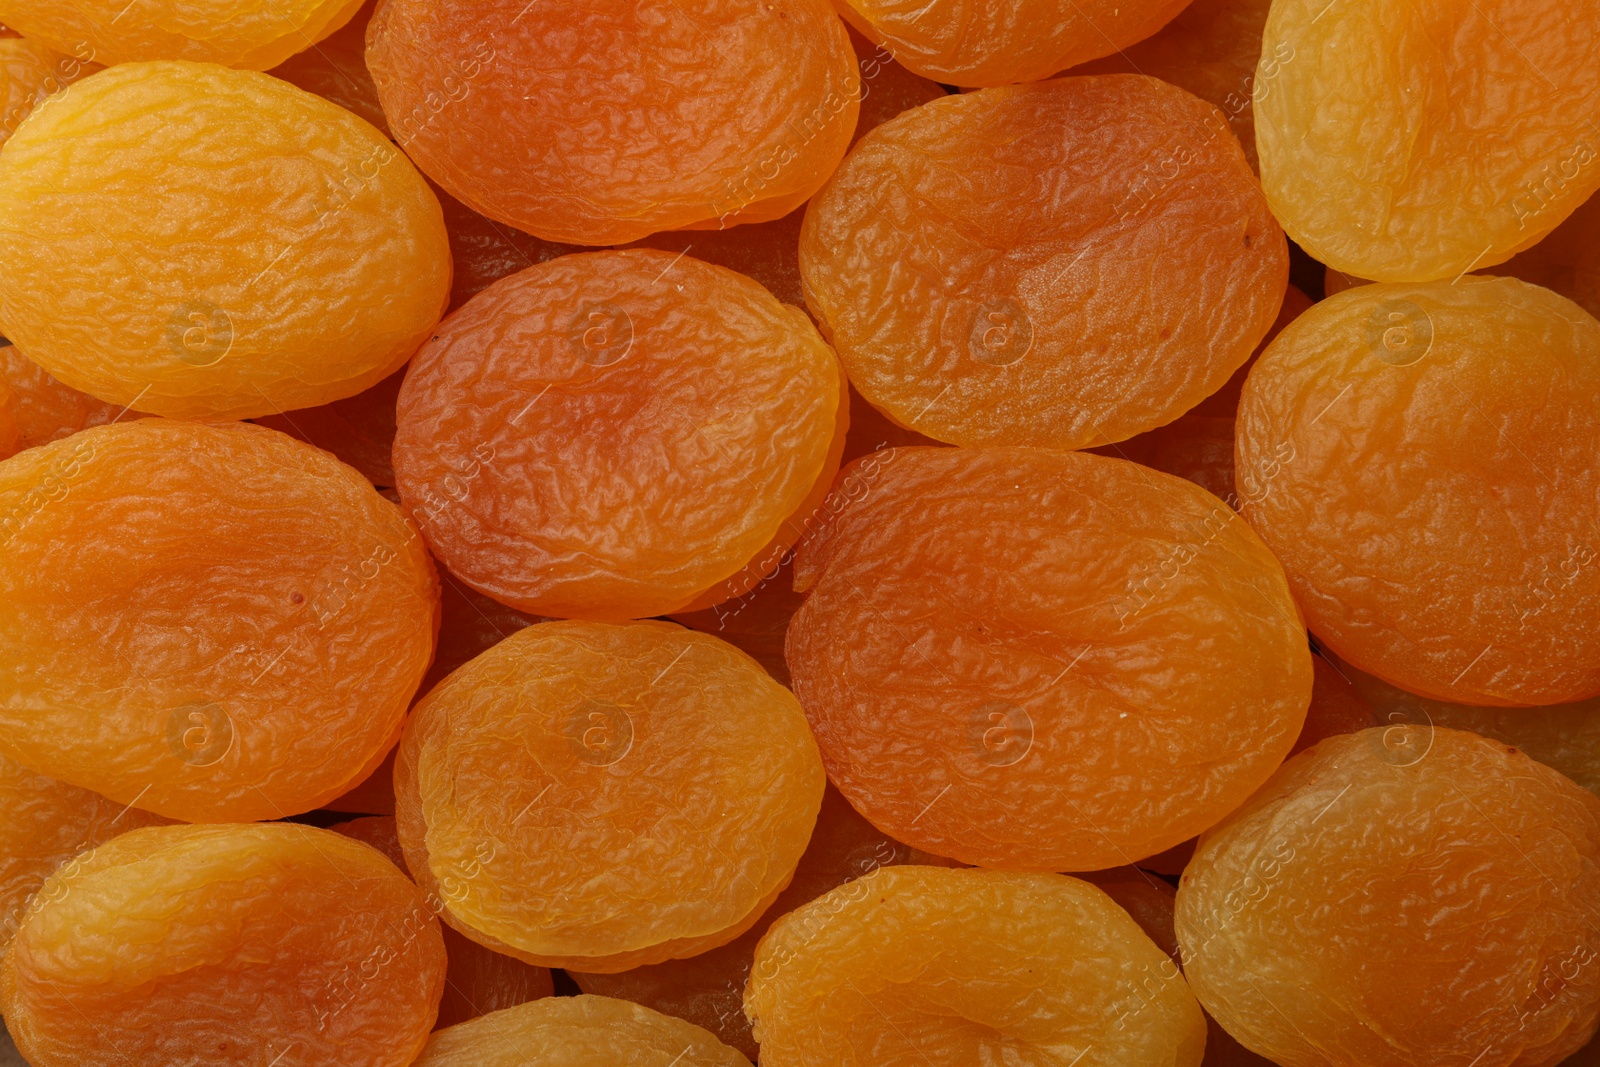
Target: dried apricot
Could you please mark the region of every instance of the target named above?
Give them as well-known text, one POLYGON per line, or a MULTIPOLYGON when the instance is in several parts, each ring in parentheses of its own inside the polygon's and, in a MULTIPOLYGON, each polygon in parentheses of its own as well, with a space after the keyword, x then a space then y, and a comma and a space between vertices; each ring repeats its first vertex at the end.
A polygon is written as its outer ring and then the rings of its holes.
POLYGON ((1270 0, 1193 0, 1157 33, 1102 58, 1072 69, 1071 75, 1126 73, 1155 77, 1186 90, 1216 106, 1224 114, 1253 169, 1258 168, 1254 129, 1254 99, 1270 93, 1279 68, 1295 59, 1294 47, 1285 42, 1274 42, 1264 56, 1263 37, 1270 0))
POLYGON ((535 964, 604 973, 696 954, 731 940, 755 923, 792 876, 815 821, 824 781, 820 760, 796 700, 751 659, 724 642, 668 623, 547 622, 518 631, 455 672, 418 704, 407 725, 396 763, 397 819, 409 867, 424 889, 442 898, 444 921, 478 943, 535 964))
POLYGON ((0 1008, 19 1049, 33 1067, 123 1067, 129 1063, 302 1067, 334 1063, 378 1067, 406 1067, 417 1056, 431 1028, 446 969, 439 929, 416 886, 373 848, 322 829, 280 824, 152 827, 124 833, 55 872, 36 895, 0 971, 0 1008))
POLYGON ((432 566, 414 528, 355 472, 324 453, 260 426, 147 419, 94 428, 18 454, 0 465, 0 744, 3 754, 39 772, 170 817, 196 821, 255 820, 308 811, 346 791, 376 765, 399 732, 404 712, 432 654, 439 596, 432 566))
POLYGON ((967 449, 913 448, 881 452, 849 468, 863 488, 798 552, 794 585, 808 596, 788 629, 787 654, 796 692, 817 737, 831 781, 880 830, 923 850, 984 866, 1039 870, 1090 870, 1126 864, 1192 837, 1246 798, 1282 761, 1301 727, 1313 680, 1306 638, 1280 568, 1235 512, 1191 483, 1126 462, 1082 453, 1018 448, 967 449))
POLYGON ((653 234, 627 247, 648 248, 675 254, 693 254, 696 259, 727 268, 757 281, 782 303, 804 308, 798 253, 801 227, 805 209, 798 209, 776 220, 739 226, 720 231, 679 230, 653 234))
POLYGON ((749 1060, 697 1026, 626 1001, 588 995, 545 999, 500 1012, 435 1033, 413 1067, 619 1067, 749 1067, 749 1060))
POLYGON ((1536 244, 1506 262, 1492 273, 1508 274, 1550 289, 1576 302, 1592 315, 1600 316, 1600 196, 1591 196, 1564 221, 1536 244))
POLYGON ((168 416, 245 418, 322 404, 358 393, 397 370, 427 336, 445 307, 452 277, 448 243, 438 205, 417 172, 378 131, 337 106, 270 76, 205 63, 127 63, 90 76, 57 95, 8 140, 0 160, 0 328, 27 356, 61 381, 107 402, 168 416))
POLYGON ((587 245, 615 244, 703 222, 713 228, 779 218, 804 203, 838 164, 856 124, 860 81, 847 35, 826 0, 698 0, 694 3, 611 0, 578 7, 511 0, 391 0, 380 7, 368 31, 368 64, 398 142, 428 175, 475 211, 548 240, 587 245))
POLYGON ((856 812, 831 785, 825 791, 816 827, 791 881, 757 924, 729 943, 687 959, 673 960, 610 975, 571 973, 584 992, 629 1000, 697 1024, 754 1060, 759 1052, 741 1005, 758 942, 777 918, 831 890, 881 867, 907 864, 953 866, 952 862, 905 846, 881 833, 856 812))
POLYGON ((401 497, 445 567, 472 587, 526 613, 621 620, 712 606, 703 593, 742 572, 758 554, 772 566, 802 532, 808 504, 825 494, 842 449, 847 416, 843 378, 836 359, 803 312, 780 304, 755 282, 722 268, 648 249, 567 255, 500 280, 447 319, 413 361, 400 395, 394 459, 401 497))
POLYGON ((1207 1010, 1246 1047, 1286 1067, 1349 1063, 1373 1066, 1476 1063, 1481 1067, 1553 1065, 1586 1042, 1600 1017, 1600 977, 1593 940, 1600 920, 1600 799, 1508 746, 1466 732, 1402 724, 1330 738, 1289 761, 1250 801, 1203 837, 1177 892, 1176 925, 1188 979, 1207 1010))
POLYGON ((388 135, 387 125, 373 80, 365 65, 365 43, 366 29, 376 5, 376 0, 364 0, 354 15, 340 28, 305 51, 300 51, 271 69, 269 73, 348 110, 388 135))
POLYGON ((1409 691, 1456 702, 1499 705, 1545 705, 1600 696, 1600 633, 1592 624, 1600 583, 1600 478, 1593 461, 1600 447, 1600 323, 1563 297, 1513 279, 1471 277, 1452 283, 1366 285, 1314 305, 1269 345, 1246 381, 1237 427, 1236 476, 1244 515, 1280 559, 1311 629, 1336 655, 1409 691))
POLYGON ((99 795, 32 772, 0 756, 0 799, 7 816, 0 824, 0 958, 5 954, 32 896, 61 864, 125 831, 166 822, 163 818, 111 801, 99 795))
POLYGON ((761 1046, 762 1067, 854 1067, 890 1063, 1021 1063, 1067 1067, 1094 1049, 1096 1063, 1200 1065, 1205 1038, 1205 1020, 1177 967, 1105 893, 1083 881, 1059 875, 904 866, 885 868, 834 890, 776 922, 759 947, 744 1004, 761 1046))
POLYGON ((1263 188, 1289 235, 1316 259, 1347 274, 1391 283, 1449 279, 1503 262, 1556 227, 1600 186, 1600 134, 1592 116, 1600 112, 1600 11, 1589 5, 1574 8, 1557 0, 1459 0, 1423 5, 1396 5, 1376 0, 1276 0, 1267 19, 1258 83, 1271 88, 1256 100, 1256 137, 1263 188))
MULTIPOLYGON (((553 984, 550 971, 493 951, 467 939, 448 926, 441 926, 448 964, 435 1029, 441 1029, 496 1011, 553 994, 553 984)), ((328 829, 376 847, 402 871, 407 869, 394 817, 374 815, 332 825, 328 829)))
POLYGON ((82 60, 74 55, 63 55, 38 42, 17 37, 0 38, 0 108, 0 146, 4 143, 23 121, 43 100, 83 77, 100 69, 100 65, 82 60))
POLYGON ((1339 666, 1370 710, 1373 725, 1433 725, 1468 731, 1517 747, 1528 756, 1551 767, 1593 793, 1600 794, 1600 699, 1534 708, 1502 708, 1455 704, 1410 694, 1348 664, 1339 666))
POLYGON ((23 34, 61 52, 91 58, 109 66, 147 60, 189 60, 264 71, 327 36, 351 19, 363 0, 233 0, 200 4, 184 0, 142 0, 139 11, 128 17, 132 4, 119 0, 0 0, 0 18, 23 34))
POLYGON ((1022 444, 1067 448, 1118 441, 1170 421, 1225 384, 1270 328, 1287 286, 1287 246, 1226 123, 1211 105, 1154 79, 1111 74, 946 96, 890 120, 863 138, 808 208, 799 249, 806 300, 863 396, 899 424, 956 445, 1022 444))
POLYGON ((106 404, 61 383, 20 353, 14 345, 0 346, 0 389, 10 392, 9 410, 15 422, 18 436, 17 448, 27 448, 61 439, 88 427, 106 424, 115 420, 125 409, 106 404))
POLYGON ((839 0, 838 10, 850 23, 913 72, 942 83, 964 86, 996 86, 1041 80, 1067 68, 1112 53, 1152 35, 1182 10, 1186 0, 1033 0, 997 5, 968 0, 930 0, 916 4, 899 0, 839 0))

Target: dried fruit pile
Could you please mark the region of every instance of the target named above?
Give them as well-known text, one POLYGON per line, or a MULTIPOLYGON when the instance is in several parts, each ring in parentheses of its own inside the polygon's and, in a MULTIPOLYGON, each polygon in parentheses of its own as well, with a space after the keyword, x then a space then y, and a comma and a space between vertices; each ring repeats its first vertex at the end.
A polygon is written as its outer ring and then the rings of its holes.
POLYGON ((1600 1056, 1600 0, 131 0, 0 0, 0 1067, 1594 1067, 1600 1056))

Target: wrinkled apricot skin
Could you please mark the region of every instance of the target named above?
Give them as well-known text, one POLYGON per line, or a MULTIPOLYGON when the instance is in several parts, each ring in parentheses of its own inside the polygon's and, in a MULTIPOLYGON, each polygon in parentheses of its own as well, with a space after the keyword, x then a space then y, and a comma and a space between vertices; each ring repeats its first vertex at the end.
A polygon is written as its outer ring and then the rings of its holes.
POLYGON ((773 921, 844 883, 882 867, 910 864, 951 867, 954 863, 895 842, 865 821, 831 785, 825 792, 815 830, 792 880, 757 924, 731 942, 695 956, 608 975, 570 973, 583 992, 629 1000, 699 1025, 754 1061, 759 1051, 741 1006, 743 996, 757 946, 773 921))
POLYGON ((17 436, 16 449, 28 448, 58 440, 85 428, 112 422, 123 412, 122 408, 104 403, 60 383, 31 361, 22 356, 15 346, 0 347, 0 389, 11 394, 8 409, 15 424, 17 436))
POLYGON ((781 305, 755 282, 718 267, 648 249, 564 256, 497 282, 445 321, 411 364, 400 394, 394 461, 401 498, 445 566, 471 587, 528 614, 612 620, 643 617, 702 607, 742 592, 730 586, 711 599, 702 595, 741 572, 758 555, 770 569, 803 532, 809 504, 820 500, 837 464, 848 416, 843 379, 836 358, 801 311, 781 305))
POLYGON ((30 907, 0 973, 0 1010, 19 1049, 33 1067, 120 1067, 127 1064, 208 1064, 220 1067, 312 1067, 333 1062, 360 1067, 407 1067, 421 1050, 434 1018, 446 968, 439 928, 415 886, 375 849, 327 831, 291 824, 256 825, 155 827, 128 832, 69 863, 47 880, 30 907))
POLYGON ((1058 875, 902 866, 885 868, 833 891, 778 920, 760 944, 744 1004, 760 1042, 762 1067, 860 1067, 888 1063, 972 1064, 1010 1062, 1066 1067, 1093 1049, 1094 1062, 1110 1065, 1164 1064, 1199 1067, 1205 1040, 1205 1019, 1176 966, 1106 894, 1085 882, 1058 875))
POLYGON ((1038 81, 1070 67, 1109 54, 1152 35, 1184 8, 1184 0, 1155 0, 1074 2, 1070 0, 1025 0, 1019 3, 989 4, 976 0, 839 0, 838 10, 851 24, 913 72, 940 83, 974 87, 1038 81))
POLYGON ((1257 76, 1256 135, 1263 188, 1289 235, 1318 260, 1347 274, 1389 283, 1450 279, 1503 262, 1547 234, 1600 186, 1600 136, 1592 117, 1600 112, 1600 10, 1553 0, 1454 0, 1424 5, 1345 0, 1330 10, 1326 0, 1279 0, 1270 9, 1257 76), (1286 48, 1293 59, 1274 58, 1286 48))
MULTIPOLYGON (((554 994, 550 971, 492 951, 468 939, 447 926, 441 927, 448 963, 435 1029, 441 1029, 493 1012, 554 994)), ((328 827, 333 831, 363 842, 379 850, 404 873, 407 869, 394 817, 376 816, 355 819, 328 827)))
POLYGON ((628 1002, 595 995, 546 999, 504 1011, 436 1033, 412 1067, 618 1067, 749 1067, 749 1060, 697 1026, 628 1002))
POLYGON ((47 97, 100 68, 98 64, 86 62, 75 56, 61 54, 37 42, 20 38, 2 38, 0 42, 0 146, 4 143, 30 113, 47 97))
POLYGON ((1286 1067, 1349 1063, 1380 1067, 1478 1063, 1480 1067, 1551 1066, 1588 1041, 1600 1016, 1600 970, 1593 966, 1600 909, 1600 799, 1511 747, 1469 733, 1422 725, 1398 725, 1330 738, 1289 761, 1250 801, 1203 837, 1177 892, 1176 924, 1187 977, 1206 1008, 1246 1047, 1286 1067))
POLYGON ((131 15, 125 0, 0 0, 0 21, 56 50, 109 65, 151 60, 183 60, 212 63, 253 70, 267 70, 332 33, 351 19, 363 0, 224 0, 199 4, 181 0, 143 0, 131 15))
POLYGON ((0 752, 39 772, 170 817, 194 821, 273 819, 317 808, 364 778, 397 738, 408 701, 428 666, 437 624, 437 579, 416 530, 352 469, 282 434, 246 424, 206 424, 147 419, 84 430, 68 439, 27 450, 0 464, 0 737, 0 752))
POLYGON ((786 652, 795 690, 815 732, 831 782, 884 833, 929 852, 984 866, 1040 871, 1091 870, 1126 864, 1192 837, 1249 795, 1280 764, 1301 727, 1313 680, 1305 636, 1279 566, 1234 511, 1185 480, 1098 455, 1019 448, 965 449, 909 448, 876 453, 846 471, 861 489, 798 554, 794 584, 808 596, 789 626, 786 652))
POLYGON ((1565 298, 1513 279, 1469 277, 1454 283, 1363 285, 1321 302, 1284 330, 1251 370, 1239 409, 1235 469, 1244 516, 1280 558, 1311 630, 1339 657, 1410 691, 1460 703, 1525 706, 1567 702, 1600 695, 1600 633, 1594 624, 1600 596, 1600 482, 1593 460, 1600 447, 1600 323, 1565 298))
POLYGON ((32 896, 61 864, 119 834, 133 829, 167 822, 160 817, 110 801, 99 795, 32 772, 0 756, 0 798, 7 816, 0 824, 0 958, 6 952, 32 896))
POLYGON ((1263 65, 1263 36, 1270 0, 1193 0, 1158 32, 1113 54, 1072 69, 1071 75, 1131 73, 1155 77, 1186 90, 1218 107, 1227 119, 1253 169, 1258 169, 1254 127, 1254 97, 1270 93, 1278 68, 1294 59, 1293 47, 1277 42, 1263 65), (1265 66, 1260 77, 1256 76, 1258 65, 1265 66))
POLYGON ((389 0, 369 26, 367 60, 397 141, 428 175, 474 210, 547 240, 584 245, 621 244, 658 231, 702 224, 710 228, 776 219, 797 208, 819 187, 844 153, 858 116, 860 80, 846 32, 825 0, 697 0, 693 3, 619 0, 583 5, 528 5, 521 0, 389 0))
POLYGON ((381 133, 341 108, 268 75, 188 62, 128 63, 90 76, 50 98, 6 144, 0 170, 0 329, 25 355, 66 384, 106 402, 166 416, 248 418, 323 404, 359 393, 400 368, 437 322, 450 291, 451 263, 440 208, 420 176, 381 133))
POLYGON ((808 208, 799 249, 806 300, 860 393, 897 423, 951 444, 1073 448, 1118 441, 1169 422, 1224 385, 1270 328, 1287 286, 1287 246, 1226 123, 1211 105, 1154 79, 1106 74, 938 98, 882 125, 860 142, 808 208))
POLYGON ((824 782, 820 760, 796 701, 751 659, 724 642, 668 623, 546 622, 517 632, 454 673, 417 705, 408 722, 396 763, 397 823, 408 866, 422 888, 442 901, 442 919, 475 942, 530 963, 606 973, 695 954, 728 942, 755 923, 791 878, 816 819, 824 782))

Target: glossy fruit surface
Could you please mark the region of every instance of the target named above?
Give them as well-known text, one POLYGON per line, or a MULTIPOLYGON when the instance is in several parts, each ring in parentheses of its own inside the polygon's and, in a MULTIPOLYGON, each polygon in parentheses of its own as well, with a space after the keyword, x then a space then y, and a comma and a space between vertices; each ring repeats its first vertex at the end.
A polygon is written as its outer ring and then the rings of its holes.
POLYGON ((447 239, 438 204, 410 163, 378 131, 342 109, 273 77, 207 63, 127 63, 90 76, 57 96, 7 142, 0 166, 0 327, 22 352, 60 380, 109 403, 167 416, 245 418, 313 406, 356 394, 397 370, 427 336, 445 307, 452 277, 447 239))
POLYGON ((667 623, 547 622, 519 631, 454 673, 415 707, 396 761, 397 819, 409 867, 424 888, 442 899, 444 921, 475 941, 531 963, 604 973, 695 954, 731 940, 755 923, 793 874, 816 819, 824 782, 820 760, 795 699, 742 652, 713 638, 667 623))
POLYGON ((198 4, 192 0, 141 0, 134 14, 123 0, 3 0, 0 4, 0 19, 26 36, 62 52, 110 65, 146 60, 188 60, 256 70, 266 70, 319 41, 349 21, 363 0, 223 0, 198 4))
POLYGON ((883 124, 860 142, 808 208, 799 250, 806 300, 863 396, 901 425, 958 445, 1017 444, 1067 448, 1117 441, 1167 423, 1222 386, 1251 353, 1273 322, 1287 283, 1287 246, 1222 115, 1203 101, 1154 79, 1108 74, 938 98, 883 124))
POLYGON ((749 1060, 697 1026, 628 1002, 593 995, 544 999, 436 1033, 412 1067, 685 1067, 749 1067, 749 1060))
POLYGON ((20 1050, 33 1067, 119 1067, 136 1064, 212 1064, 226 1067, 352 1065, 359 1067, 405 1067, 414 1060, 431 1028, 446 966, 438 927, 415 885, 373 848, 326 831, 292 824, 255 825, 153 827, 122 834, 57 871, 38 892, 0 972, 0 1008, 20 1050))
POLYGON ((1333 9, 1323 0, 1281 0, 1273 4, 1263 39, 1294 53, 1289 63, 1264 52, 1257 77, 1265 80, 1270 59, 1278 64, 1269 91, 1256 103, 1256 137, 1263 188, 1290 236, 1318 260, 1350 275, 1388 282, 1447 280, 1503 262, 1557 226, 1600 185, 1600 136, 1591 117, 1600 110, 1600 6, 1544 0, 1457 0, 1421 5, 1395 5, 1376 0, 1343 0, 1333 9))
POLYGON ((392 0, 377 11, 368 34, 368 63, 399 145, 433 178, 472 209, 548 240, 587 245, 616 244, 701 222, 714 227, 779 218, 805 202, 838 163, 856 123, 860 82, 847 35, 826 0, 696 0, 692 3, 608 0, 579 7, 508 0, 392 0))
POLYGON ((1600 975, 1591 941, 1600 915, 1600 799, 1499 741, 1449 729, 1401 725, 1330 738, 1288 762, 1254 798, 1204 837, 1179 886, 1176 921, 1187 976, 1205 1007, 1245 1046, 1285 1067, 1354 1062, 1379 1067, 1428 1064, 1551 1065, 1586 1042, 1600 1016, 1600 975))
POLYGON ((843 0, 837 5, 845 18, 909 69, 936 82, 966 86, 996 86, 1041 80, 1069 67, 1117 51, 1156 32, 1184 8, 1183 0, 1137 0, 1133 3, 1096 0, 1030 0, 998 5, 969 0, 932 0, 923 4, 902 0, 843 0))
POLYGON ((1600 322, 1563 297, 1513 279, 1473 278, 1422 285, 1370 285, 1348 290, 1315 306, 1283 331, 1257 362, 1246 384, 1237 427, 1236 479, 1245 517, 1280 558, 1312 632, 1339 657, 1413 692, 1462 703, 1536 706, 1600 695, 1600 533, 1600 477, 1591 458, 1600 450, 1600 322))
POLYGON ((750 279, 685 256, 638 250, 564 256, 499 281, 449 318, 414 360, 401 392, 394 458, 401 497, 443 563, 467 585, 530 614, 607 619, 646 617, 699 606, 702 593, 736 575, 756 556, 778 558, 803 532, 808 502, 821 500, 837 463, 847 418, 843 380, 835 357, 800 310, 782 305, 750 279))
POLYGON ((41 773, 174 818, 200 822, 276 818, 317 808, 366 776, 399 733, 402 716, 432 654, 439 598, 433 568, 413 526, 352 469, 284 435, 255 426, 146 419, 84 430, 68 439, 27 450, 0 464, 0 712, 0 751, 41 773))
POLYGON ((1032 870, 1090 870, 1126 864, 1174 845, 1215 822, 1273 773, 1301 727, 1313 679, 1304 633, 1277 562, 1230 508, 1189 482, 1116 459, 1048 450, 909 448, 876 453, 849 468, 861 492, 800 549, 794 582, 808 597, 788 628, 787 661, 833 782, 879 829, 926 851, 981 865, 1032 870))
POLYGON ((907 866, 886 868, 837 889, 780 919, 760 944, 745 1001, 766 1067, 856 1067, 889 1063, 968 1064, 1010 1062, 1066 1067, 1092 1051, 1097 1064, 1199 1066, 1206 1033, 1204 1017, 1174 963, 1107 894, 1080 880, 1057 875, 907 866))

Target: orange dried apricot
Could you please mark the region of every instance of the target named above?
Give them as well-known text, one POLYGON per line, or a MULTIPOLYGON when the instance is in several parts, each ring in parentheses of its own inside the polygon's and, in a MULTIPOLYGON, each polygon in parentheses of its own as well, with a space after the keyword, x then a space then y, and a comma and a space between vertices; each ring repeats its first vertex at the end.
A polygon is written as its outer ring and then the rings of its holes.
POLYGON ((9 410, 15 422, 18 437, 17 448, 27 448, 61 439, 88 427, 106 424, 115 420, 124 409, 106 404, 61 383, 20 353, 14 345, 0 346, 0 389, 10 392, 9 410))
POLYGON ((864 1067, 869 1064, 1011 1062, 1066 1067, 1091 1052, 1102 1064, 1164 1064, 1199 1067, 1205 1040, 1205 1020, 1176 965, 1108 895, 1084 881, 1059 875, 902 866, 883 869, 836 889, 776 922, 759 947, 744 1003, 761 1046, 762 1067, 864 1067))
POLYGON ((0 462, 0 725, 0 751, 36 771, 173 818, 204 822, 273 818, 314 809, 365 777, 398 735, 407 704, 431 657, 438 609, 437 580, 415 528, 354 471, 321 452, 260 426, 146 419, 93 428, 0 462))
POLYGON ((790 879, 814 824, 825 781, 816 749, 795 699, 747 656, 721 641, 671 623, 546 622, 515 633, 446 678, 411 713, 396 761, 397 820, 409 867, 423 888, 442 899, 444 921, 474 941, 530 963, 604 973, 696 954, 731 940, 755 923, 790 879))
POLYGON ((699 1025, 755 1061, 758 1049, 741 1005, 757 946, 774 920, 837 887, 881 867, 907 864, 953 866, 953 862, 907 847, 881 833, 856 812, 831 785, 825 791, 814 832, 791 881, 757 924, 728 944, 686 959, 674 960, 610 975, 571 973, 583 992, 629 1000, 699 1025))
POLYGON ((322 404, 358 393, 399 369, 435 325, 449 295, 451 263, 440 209, 418 173, 378 131, 341 108, 268 75, 188 62, 127 63, 90 76, 56 95, 7 141, 0 165, 0 328, 26 356, 68 385, 108 402, 166 416, 247 418, 322 404))
POLYGON ((418 1055, 432 1025, 446 969, 438 925, 415 885, 374 848, 307 825, 279 824, 152 827, 124 833, 51 874, 34 899, 0 971, 0 1009, 19 1049, 33 1067, 123 1067, 129 1063, 301 1067, 333 1063, 405 1067, 418 1055))
POLYGON ((697 1026, 626 1001, 587 995, 545 999, 503 1011, 435 1033, 413 1067, 619 1067, 749 1067, 749 1060, 697 1026))
POLYGON ((1528 756, 1555 769, 1592 793, 1600 794, 1600 699, 1532 708, 1504 708, 1455 704, 1410 694, 1346 663, 1338 667, 1370 710, 1371 725, 1433 725, 1472 732, 1517 747, 1528 756))
POLYGON ((99 65, 81 59, 74 55, 63 55, 38 42, 17 37, 0 38, 0 119, 0 145, 2 145, 35 108, 48 97, 83 77, 100 69, 99 65))
POLYGON ((7 816, 0 824, 0 957, 4 956, 33 895, 61 864, 125 831, 167 822, 159 816, 110 801, 99 795, 32 772, 4 757, 0 757, 0 799, 7 816))
POLYGON ((1018 448, 964 449, 912 448, 881 452, 851 467, 864 489, 798 552, 794 585, 808 596, 790 625, 786 650, 795 690, 816 734, 831 781, 879 829, 919 849, 984 866, 1037 870, 1091 870, 1131 863, 1194 836, 1243 800, 1281 763, 1301 727, 1313 680, 1305 634, 1278 563, 1233 510, 1189 482, 1123 461, 1081 453, 1018 448))
POLYGON ((1237 427, 1236 475, 1244 516, 1280 558, 1310 628, 1338 657, 1413 692, 1456 702, 1499 705, 1556 704, 1600 695, 1600 631, 1592 624, 1600 583, 1600 479, 1593 460, 1600 448, 1600 322, 1563 297, 1513 279, 1469 277, 1454 283, 1363 285, 1316 304, 1269 345, 1246 381, 1237 427))
MULTIPOLYGON (((554 994, 550 971, 493 951, 467 939, 448 926, 441 926, 448 964, 435 1029, 441 1029, 493 1012, 554 994)), ((330 826, 330 830, 364 842, 379 850, 403 871, 407 870, 395 820, 391 815, 359 818, 330 826)))
POLYGON ((1600 969, 1592 966, 1600 917, 1600 799, 1506 745, 1462 731, 1401 724, 1330 738, 1289 761, 1248 803, 1204 836, 1180 883, 1175 920, 1187 977, 1208 1011, 1244 1046, 1285 1067, 1356 1063, 1374 1067, 1452 1064, 1551 1066, 1586 1042, 1600 1016, 1600 969))
POLYGON ((980 91, 936 99, 878 127, 859 143, 807 209, 799 253, 806 300, 862 395, 898 424, 959 445, 1020 444, 1070 448, 1118 441, 1171 421, 1225 383, 1268 332, 1288 283, 1286 244, 1226 123, 1213 107, 1181 90, 1138 76, 1107 75, 980 91))
POLYGON ((428 175, 475 211, 548 240, 587 245, 618 244, 659 231, 703 223, 713 228, 780 218, 806 201, 838 163, 856 125, 860 79, 847 35, 825 0, 698 0, 694 3, 612 0, 582 6, 529 4, 520 0, 390 0, 379 9, 368 31, 368 63, 397 141, 428 175))
POLYGON ((445 567, 473 588, 523 612, 614 620, 703 608, 742 591, 727 583, 759 555, 771 568, 803 531, 802 519, 828 489, 848 425, 842 372, 809 320, 745 277, 685 256, 636 249, 563 256, 499 281, 448 318, 412 362, 400 395, 394 462, 401 497, 445 567), (719 584, 726 587, 718 599, 704 595, 719 584))
POLYGON ((1158 78, 1183 89, 1215 105, 1227 119, 1253 170, 1258 168, 1254 128, 1254 99, 1270 93, 1279 68, 1295 59, 1293 46, 1277 41, 1263 56, 1263 37, 1270 0, 1193 0, 1157 33, 1112 54, 1070 70, 1071 75, 1129 73, 1158 78))
POLYGON ((0 18, 23 34, 55 49, 110 65, 149 60, 188 60, 265 71, 332 33, 352 18, 363 0, 231 0, 200 4, 182 0, 140 0, 137 12, 124 0, 0 0, 0 18))
POLYGON ((1262 186, 1289 235, 1317 260, 1348 274, 1385 282, 1420 282, 1453 278, 1503 262, 1556 227, 1600 185, 1600 132, 1592 117, 1600 111, 1600 10, 1549 0, 1459 0, 1423 5, 1396 5, 1377 0, 1275 0, 1267 20, 1258 83, 1255 120, 1262 186))
POLYGON ((1507 261, 1491 273, 1508 274, 1550 289, 1576 302, 1592 315, 1600 316, 1600 196, 1591 196, 1564 221, 1536 244, 1507 261))
POLYGON ((998 5, 969 0, 926 0, 917 4, 901 0, 838 0, 839 12, 855 27, 911 71, 940 83, 964 86, 1001 86, 1016 82, 1034 82, 1081 63, 1112 53, 1154 34, 1184 8, 1185 0, 1034 0, 998 5))

